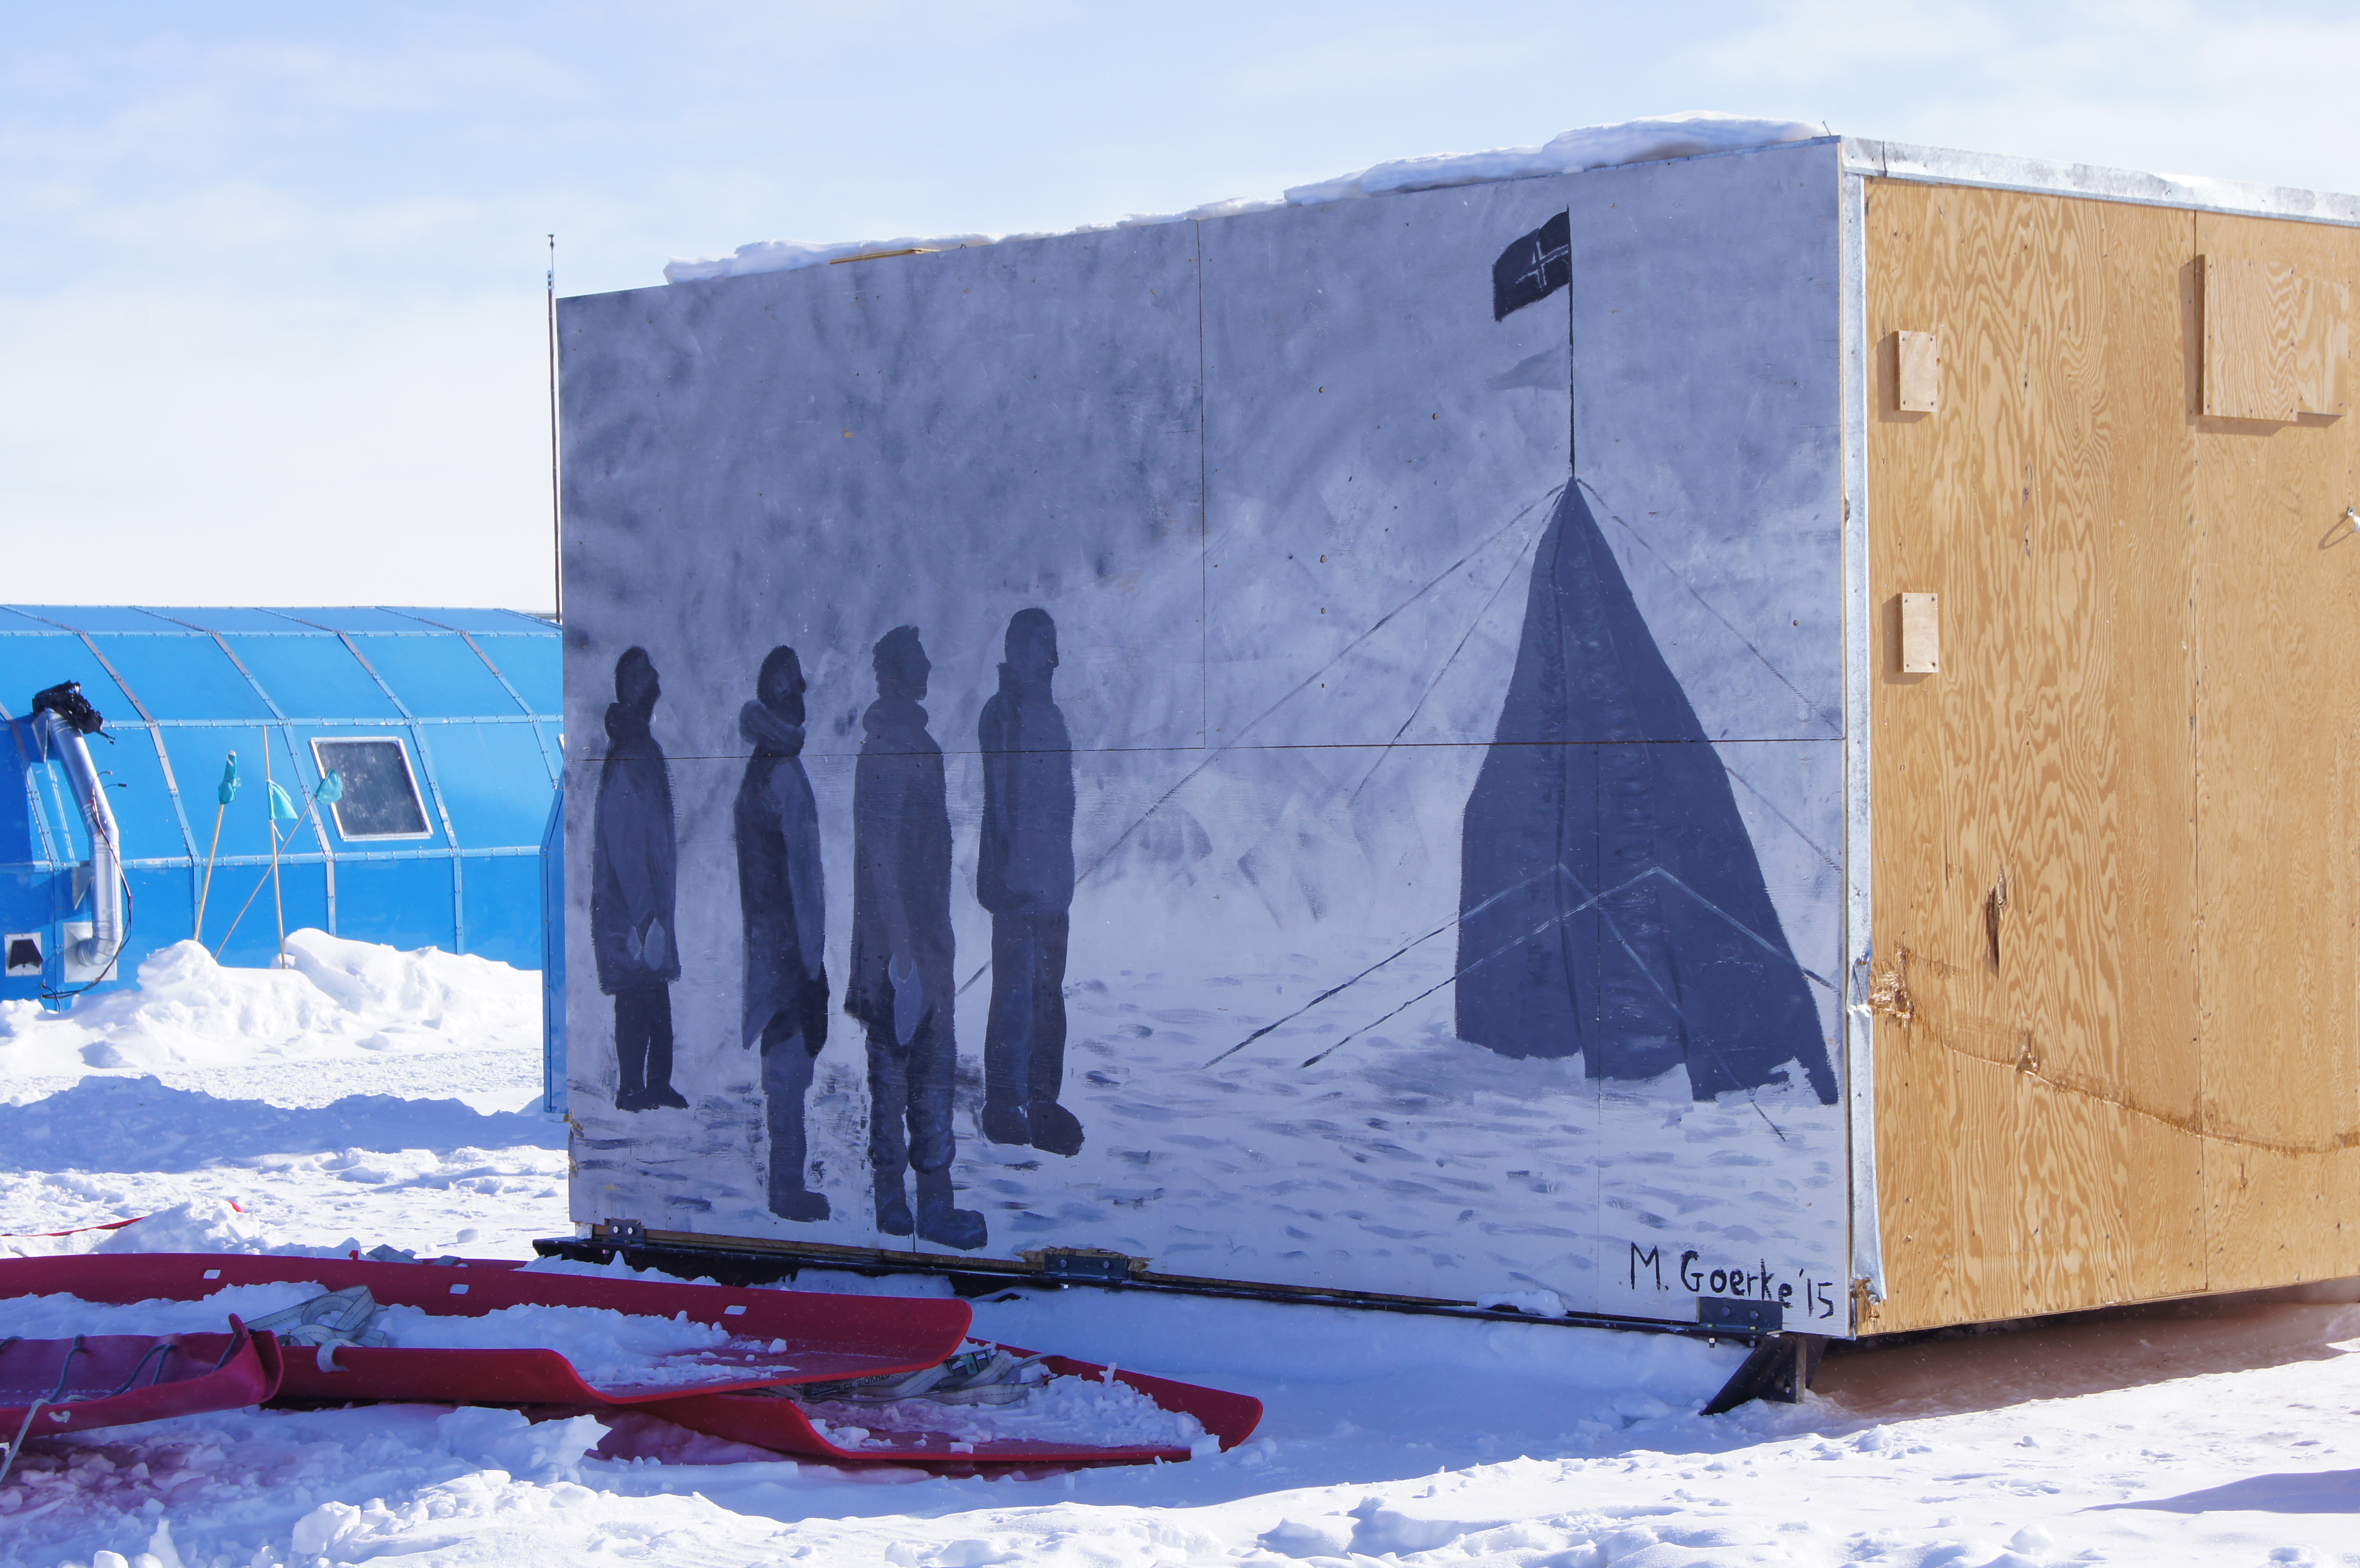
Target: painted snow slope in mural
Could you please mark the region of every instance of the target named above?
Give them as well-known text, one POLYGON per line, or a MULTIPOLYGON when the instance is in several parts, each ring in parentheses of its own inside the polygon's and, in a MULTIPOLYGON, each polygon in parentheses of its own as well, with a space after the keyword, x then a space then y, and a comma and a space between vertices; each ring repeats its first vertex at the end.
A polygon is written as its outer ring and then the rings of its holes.
MULTIPOLYGON (((676 907, 647 973, 573 992, 577 1219, 639 1218, 653 1229, 1005 1257, 1043 1245, 1109 1247, 1168 1272, 1449 1298, 1546 1290, 1576 1306, 1688 1319, 1697 1294, 1765 1294, 1841 1331, 1845 1151, 1830 1064, 1841 947, 1834 152, 1815 145, 567 300, 568 734, 597 738, 642 659, 661 681, 647 720, 672 799, 676 907), (811 804, 776 805, 789 763, 811 804)), ((571 812, 574 975, 599 975, 596 812, 571 812)), ((594 742, 568 757, 577 800, 595 794, 607 751, 594 742)))

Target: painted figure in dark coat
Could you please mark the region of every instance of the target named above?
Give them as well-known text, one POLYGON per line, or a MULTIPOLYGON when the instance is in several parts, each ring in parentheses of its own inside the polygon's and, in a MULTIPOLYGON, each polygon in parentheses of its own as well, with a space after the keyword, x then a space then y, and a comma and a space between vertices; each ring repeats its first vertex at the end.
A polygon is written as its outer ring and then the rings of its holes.
POLYGON ((977 877, 978 900, 992 914, 992 992, 985 1047, 986 1087, 983 1128, 988 1138, 1071 1157, 1084 1142, 1080 1122, 1059 1103, 1067 1029, 1063 990, 1075 873, 1073 848, 1075 794, 1070 738, 1050 686, 1058 661, 1054 623, 1046 611, 1029 607, 1012 616, 1005 634, 1000 691, 985 703, 978 726, 985 787, 977 877))
POLYGON ((1786 1063, 1798 1062, 1819 1101, 1833 1104, 1836 1088, 1816 1008, 1781 926, 1724 769, 1681 686, 1663 659, 1577 482, 1568 485, 1536 551, 1520 648, 1496 735, 1464 811, 1456 1032, 1512 1058, 1582 1055, 1590 1077, 1644 1080, 1684 1063, 1695 1098, 1770 1084, 1786 1063))
POLYGON ((665 757, 650 726, 661 691, 657 672, 645 650, 634 646, 616 661, 616 701, 606 711, 607 754, 603 763, 595 810, 591 910, 594 947, 600 989, 614 997, 616 1045, 619 1073, 616 1109, 635 1112, 660 1106, 684 1108, 687 1103, 670 1084, 673 1043, 669 986, 680 976, 675 906, 677 855, 673 813, 665 757))
POLYGON ((872 651, 879 696, 864 714, 864 739, 854 774, 855 882, 850 969, 844 1007, 866 1029, 870 1096, 869 1148, 879 1229, 889 1235, 910 1235, 913 1225, 901 1171, 915 1171, 917 1236, 960 1250, 979 1247, 987 1239, 983 1215, 953 1207, 950 1169, 955 1151, 951 1117, 956 1052, 953 1022, 955 947, 949 911, 951 849, 943 760, 922 706, 931 669, 914 626, 887 633, 872 651))
POLYGON ((751 746, 734 814, 743 931, 742 1047, 759 1045, 770 1147, 768 1207, 781 1218, 809 1223, 829 1217, 827 1198, 805 1187, 805 1096, 828 1029, 828 985, 824 965, 825 898, 816 805, 800 757, 804 737, 804 680, 792 648, 772 648, 759 670, 757 699, 740 709, 739 734, 751 746))

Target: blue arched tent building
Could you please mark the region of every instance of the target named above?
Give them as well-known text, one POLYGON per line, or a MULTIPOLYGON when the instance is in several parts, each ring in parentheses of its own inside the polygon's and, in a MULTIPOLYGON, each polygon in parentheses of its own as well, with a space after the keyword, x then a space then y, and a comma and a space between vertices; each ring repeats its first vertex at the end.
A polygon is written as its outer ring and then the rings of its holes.
POLYGON ((16 607, 0 608, 0 715, 7 722, 9 774, 0 793, 0 926, 9 958, 0 998, 41 997, 57 1005, 86 987, 132 983, 146 954, 191 935, 204 897, 203 939, 228 964, 267 965, 276 954, 268 780, 280 786, 300 814, 280 826, 279 881, 287 930, 308 926, 369 942, 478 953, 531 969, 543 966, 541 851, 561 776, 560 637, 552 623, 500 609, 16 607), (91 792, 111 806, 123 893, 121 949, 100 976, 72 972, 76 941, 104 911, 93 886, 91 792), (105 718, 104 732, 71 738, 32 699, 67 681, 105 718), (243 784, 220 818, 209 894, 204 884, 226 756, 235 751, 243 784), (312 802, 330 769, 344 786, 341 800, 312 802), (93 775, 80 787, 72 739, 86 747, 93 775))

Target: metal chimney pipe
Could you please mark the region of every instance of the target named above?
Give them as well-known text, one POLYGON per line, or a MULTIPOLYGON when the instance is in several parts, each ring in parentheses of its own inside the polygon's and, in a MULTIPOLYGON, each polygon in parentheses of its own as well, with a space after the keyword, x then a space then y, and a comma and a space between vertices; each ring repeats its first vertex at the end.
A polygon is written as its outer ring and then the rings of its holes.
POLYGON ((104 787, 82 735, 49 711, 42 710, 34 714, 45 752, 52 750, 62 762, 84 819, 93 851, 90 866, 93 920, 93 935, 66 948, 63 956, 86 973, 103 975, 119 954, 125 937, 122 909, 122 862, 117 825, 104 787))

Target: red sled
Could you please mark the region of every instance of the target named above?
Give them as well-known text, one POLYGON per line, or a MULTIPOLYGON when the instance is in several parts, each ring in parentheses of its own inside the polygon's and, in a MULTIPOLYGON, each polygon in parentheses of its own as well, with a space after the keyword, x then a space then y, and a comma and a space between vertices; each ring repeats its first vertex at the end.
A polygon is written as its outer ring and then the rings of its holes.
MULTIPOLYGON (((409 1306, 437 1316, 479 1317, 515 1305, 600 1308, 637 1316, 674 1317, 727 1329, 734 1340, 724 1359, 697 1364, 711 1375, 684 1387, 701 1394, 912 1372, 945 1361, 964 1343, 972 1311, 956 1300, 856 1297, 525 1272, 518 1261, 476 1259, 453 1265, 224 1255, 93 1255, 0 1260, 0 1296, 67 1293, 93 1302, 130 1303, 154 1299, 200 1300, 229 1286, 314 1281, 327 1291, 365 1285, 380 1304, 409 1306)), ((373 1401, 590 1407, 676 1401, 684 1395, 683 1382, 594 1386, 557 1350, 531 1347, 470 1349, 336 1346, 331 1372, 300 1346, 287 1353, 277 1395, 282 1402, 354 1403, 373 1401)))
POLYGON ((167 1335, 88 1335, 64 1339, 0 1338, 0 1442, 11 1443, 21 1431, 27 1436, 49 1435, 258 1405, 278 1392, 282 1370, 279 1346, 269 1334, 251 1334, 234 1315, 227 1333, 195 1333, 167 1335))
MULTIPOLYGON (((798 1402, 779 1393, 708 1393, 645 1406, 646 1412, 694 1430, 771 1451, 846 1464, 915 1465, 930 1469, 1010 1465, 1085 1466, 1185 1461, 1193 1456, 1187 1447, 1088 1445, 1036 1438, 1005 1438, 966 1442, 946 1432, 869 1432, 861 1446, 847 1449, 822 1434, 798 1402)), ((1247 1441, 1260 1422, 1264 1406, 1251 1397, 1117 1369, 1111 1378, 1144 1395, 1163 1409, 1193 1416, 1225 1452, 1247 1441)), ((1105 1379, 1109 1371, 1102 1366, 1051 1355, 1042 1363, 1052 1374, 1105 1379)), ((1034 1352, 1002 1345, 1008 1355, 1023 1359, 1034 1352)))
MULTIPOLYGON (((1022 1437, 967 1442, 947 1432, 876 1432, 856 1449, 828 1440, 794 1399, 770 1391, 789 1386, 904 1374, 940 1365, 965 1344, 972 1311, 958 1300, 835 1295, 524 1272, 514 1260, 473 1260, 451 1265, 224 1255, 95 1255, 0 1260, 0 1296, 59 1293, 110 1303, 202 1299, 229 1286, 305 1281, 330 1291, 365 1285, 379 1304, 410 1306, 432 1315, 476 1317, 513 1305, 599 1308, 639 1316, 675 1316, 727 1329, 738 1341, 727 1364, 703 1363, 695 1384, 591 1385, 558 1350, 532 1347, 478 1349, 334 1346, 330 1371, 309 1348, 292 1346, 274 1377, 279 1402, 305 1404, 386 1401, 601 1409, 628 1405, 690 1429, 781 1453, 857 1465, 893 1464, 955 1469, 1016 1465, 1094 1465, 1187 1460, 1189 1448, 1167 1445, 1106 1446, 1022 1437)), ((1120 1370, 1112 1377, 1167 1410, 1192 1415, 1225 1450, 1246 1441, 1263 1410, 1252 1398, 1120 1370)), ((1104 1378, 1104 1367, 1052 1356, 1043 1364, 1053 1374, 1104 1378)))

